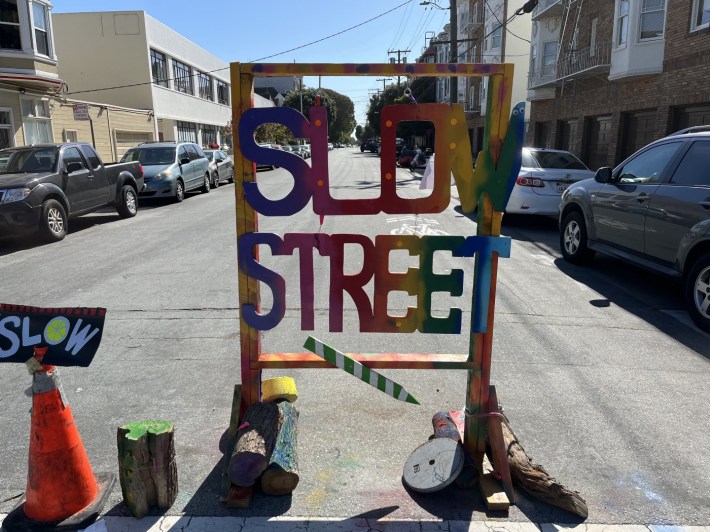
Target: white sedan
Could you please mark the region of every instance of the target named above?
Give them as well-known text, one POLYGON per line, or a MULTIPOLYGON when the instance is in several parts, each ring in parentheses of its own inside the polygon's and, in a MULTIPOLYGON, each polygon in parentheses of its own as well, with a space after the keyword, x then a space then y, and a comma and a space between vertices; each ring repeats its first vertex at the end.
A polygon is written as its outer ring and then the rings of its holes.
POLYGON ((558 216, 562 192, 570 185, 575 182, 594 177, 595 173, 574 155, 568 151, 542 148, 523 148, 522 155, 522 166, 505 210, 506 213, 517 214, 532 214, 558 216))

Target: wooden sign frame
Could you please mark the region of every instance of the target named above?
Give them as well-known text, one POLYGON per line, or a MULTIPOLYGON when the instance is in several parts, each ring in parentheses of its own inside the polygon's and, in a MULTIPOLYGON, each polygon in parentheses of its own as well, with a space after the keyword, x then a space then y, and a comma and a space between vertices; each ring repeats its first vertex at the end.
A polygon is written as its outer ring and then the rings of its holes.
MULTIPOLYGON (((477 211, 478 229, 478 238, 490 239, 475 255, 476 293, 472 302, 472 324, 470 329, 468 357, 460 354, 388 353, 346 353, 369 368, 444 369, 465 369, 468 373, 464 442, 467 451, 480 464, 485 450, 487 421, 494 420, 500 429, 500 420, 493 390, 493 405, 490 396, 490 373, 498 258, 509 254, 510 240, 499 236, 502 214, 507 198, 503 189, 510 190, 519 170, 522 133, 514 142, 507 139, 513 77, 513 64, 273 64, 231 63, 237 241, 240 255, 239 284, 241 371, 241 413, 260 399, 261 373, 263 369, 286 368, 331 368, 335 367, 313 353, 266 353, 262 351, 260 331, 247 323, 244 318, 246 308, 260 310, 259 282, 245 273, 244 260, 258 261, 258 246, 239 247, 240 239, 258 231, 258 215, 245 195, 245 185, 256 182, 255 163, 243 155, 238 132, 243 117, 253 106, 253 79, 264 76, 371 76, 488 77, 488 94, 484 140, 484 161, 479 154, 474 175, 467 180, 457 176, 471 174, 473 166, 465 127, 453 118, 446 126, 459 134, 437 131, 437 163, 435 175, 449 187, 448 177, 453 170, 464 212, 477 211), (439 138, 448 140, 452 149, 460 142, 458 150, 447 157, 446 144, 439 146, 439 138)), ((391 163, 394 156, 394 132, 383 127, 382 169, 391 163), (392 142, 392 154, 388 154, 387 140, 392 142)), ((497 451, 496 469, 503 470, 503 480, 512 503, 512 486, 504 457, 497 451)), ((463 118, 463 108, 456 103, 449 108, 463 118)), ((383 169, 383 188, 386 183, 383 169)))

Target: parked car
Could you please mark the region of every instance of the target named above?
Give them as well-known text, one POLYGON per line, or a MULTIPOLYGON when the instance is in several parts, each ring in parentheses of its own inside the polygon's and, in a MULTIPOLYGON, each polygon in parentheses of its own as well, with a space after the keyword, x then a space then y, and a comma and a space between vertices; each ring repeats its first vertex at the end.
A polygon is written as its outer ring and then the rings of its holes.
POLYGON ((64 143, 17 147, 0 150, 0 235, 8 235, 39 231, 43 238, 52 242, 61 240, 67 235, 69 219, 106 207, 114 207, 122 219, 135 216, 138 208, 137 197, 144 184, 142 166, 137 162, 104 164, 91 145, 83 143, 64 143))
POLYGON ((688 312, 697 325, 710 333, 710 129, 695 131, 691 130, 657 140, 638 151, 615 168, 601 167, 593 178, 571 185, 563 194, 560 209, 560 247, 565 260, 577 264, 588 263, 597 251, 682 281, 688 312))
POLYGON ((542 148, 525 147, 522 151, 522 165, 505 210, 508 214, 532 214, 552 216, 558 216, 561 197, 562 192, 572 183, 593 177, 595 173, 574 155, 568 151, 542 148))
POLYGON ((234 181, 234 165, 232 159, 226 154, 219 150, 203 150, 209 162, 210 182, 212 187, 215 188, 219 187, 220 183, 228 182, 231 183, 234 181))
POLYGON ((210 177, 209 162, 201 148, 196 143, 182 142, 155 142, 142 144, 128 150, 122 158, 122 162, 137 161, 141 163, 144 169, 145 187, 139 195, 147 197, 170 198, 177 202, 182 202, 186 192, 199 189, 206 193, 210 192, 210 177))

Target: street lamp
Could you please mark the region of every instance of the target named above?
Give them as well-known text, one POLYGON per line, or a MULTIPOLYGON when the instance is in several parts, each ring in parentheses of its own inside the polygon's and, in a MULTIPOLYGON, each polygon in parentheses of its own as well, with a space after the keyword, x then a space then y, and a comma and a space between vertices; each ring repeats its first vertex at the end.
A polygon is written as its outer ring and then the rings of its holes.
MULTIPOLYGON (((450 10, 450 63, 458 63, 458 50, 457 35, 458 31, 457 24, 457 0, 450 0, 450 8, 445 8, 432 1, 424 1, 420 2, 420 5, 431 5, 443 10, 448 9, 450 10)), ((450 103, 457 103, 458 97, 458 77, 453 75, 450 79, 450 103)))

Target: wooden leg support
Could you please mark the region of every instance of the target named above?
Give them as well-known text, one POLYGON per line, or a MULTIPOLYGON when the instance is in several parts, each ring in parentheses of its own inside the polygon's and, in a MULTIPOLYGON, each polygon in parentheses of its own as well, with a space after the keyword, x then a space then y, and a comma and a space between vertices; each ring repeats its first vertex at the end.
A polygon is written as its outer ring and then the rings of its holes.
POLYGON ((506 494, 511 504, 515 504, 515 497, 510 470, 507 459, 505 443, 502 428, 502 421, 499 410, 495 386, 491 385, 489 391, 488 413, 494 414, 487 418, 487 427, 488 439, 491 450, 491 459, 493 467, 500 477, 506 494))
MULTIPOLYGON (((240 417, 241 399, 242 385, 235 385, 229 425, 227 435, 227 443, 223 460, 223 464, 219 494, 221 502, 228 502, 228 498, 231 498, 230 491, 231 482, 228 476, 229 466, 230 460, 236 444, 240 417)), ((251 489, 249 493, 251 496, 251 489)))

